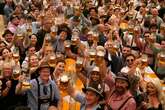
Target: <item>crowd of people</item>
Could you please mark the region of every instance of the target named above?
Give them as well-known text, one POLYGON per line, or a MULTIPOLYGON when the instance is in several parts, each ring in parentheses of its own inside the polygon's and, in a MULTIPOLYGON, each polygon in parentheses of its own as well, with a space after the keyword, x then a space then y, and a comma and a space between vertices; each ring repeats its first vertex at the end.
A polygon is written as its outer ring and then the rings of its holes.
POLYGON ((165 84, 165 0, 0 0, 0 7, 1 13, 4 17, 5 29, 2 36, 0 36, 0 110, 165 110, 165 94, 163 84, 165 84))

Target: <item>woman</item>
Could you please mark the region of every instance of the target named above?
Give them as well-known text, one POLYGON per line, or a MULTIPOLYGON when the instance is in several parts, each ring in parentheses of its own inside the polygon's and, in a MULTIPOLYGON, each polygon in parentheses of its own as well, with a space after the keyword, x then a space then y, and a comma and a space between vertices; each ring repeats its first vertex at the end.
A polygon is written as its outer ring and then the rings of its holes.
POLYGON ((38 69, 39 65, 39 60, 37 55, 35 54, 31 55, 29 57, 29 72, 31 75, 31 79, 37 78, 39 75, 38 76, 38 71, 35 71, 38 69))
POLYGON ((38 42, 37 37, 35 34, 32 34, 29 38, 25 38, 24 41, 24 47, 26 48, 27 47, 31 47, 31 46, 35 47, 36 51, 39 51, 39 48, 40 50, 37 40, 38 42))
POLYGON ((0 55, 2 58, 2 62, 6 61, 4 62, 10 62, 14 67, 15 63, 12 57, 12 53, 10 49, 5 47, 6 48, 3 48, 0 54, 0 55))
POLYGON ((161 84, 159 80, 160 79, 152 81, 151 82, 147 82, 146 90, 147 94, 147 100, 148 98, 147 103, 146 105, 147 109, 148 110, 164 110, 165 108, 165 97, 161 89, 161 84))

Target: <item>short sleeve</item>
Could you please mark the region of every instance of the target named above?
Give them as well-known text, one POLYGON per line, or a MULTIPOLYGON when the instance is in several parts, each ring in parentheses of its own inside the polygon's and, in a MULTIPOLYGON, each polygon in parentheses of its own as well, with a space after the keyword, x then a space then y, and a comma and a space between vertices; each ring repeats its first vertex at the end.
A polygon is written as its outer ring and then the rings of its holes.
POLYGON ((82 104, 86 103, 85 102, 85 96, 81 95, 83 94, 78 93, 77 94, 74 99, 82 104))

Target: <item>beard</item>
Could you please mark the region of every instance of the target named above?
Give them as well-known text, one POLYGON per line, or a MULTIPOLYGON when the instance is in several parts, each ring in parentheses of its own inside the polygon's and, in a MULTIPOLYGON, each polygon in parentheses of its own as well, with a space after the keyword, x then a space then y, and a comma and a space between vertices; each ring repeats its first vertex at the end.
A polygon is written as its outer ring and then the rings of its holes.
POLYGON ((125 93, 126 91, 126 89, 122 87, 118 86, 115 87, 115 92, 119 95, 121 95, 125 93))
POLYGON ((89 46, 92 46, 93 42, 94 41, 88 41, 89 46))

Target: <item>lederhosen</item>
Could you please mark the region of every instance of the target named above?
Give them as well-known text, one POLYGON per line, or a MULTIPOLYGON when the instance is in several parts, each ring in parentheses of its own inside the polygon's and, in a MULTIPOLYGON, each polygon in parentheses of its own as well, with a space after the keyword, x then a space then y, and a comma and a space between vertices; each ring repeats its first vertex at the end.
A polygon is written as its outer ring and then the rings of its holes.
MULTIPOLYGON (((133 96, 131 96, 127 98, 121 105, 118 110, 121 110, 125 104, 126 104, 129 99, 133 98, 133 96)), ((106 105, 107 109, 109 110, 113 110, 110 105, 106 105)), ((114 93, 114 91, 113 91, 109 98, 111 98, 111 97, 114 93)))
POLYGON ((50 83, 50 97, 45 99, 43 97, 43 100, 40 96, 40 86, 38 78, 36 78, 37 83, 38 87, 38 110, 40 110, 41 104, 49 103, 49 106, 52 101, 52 94, 53 96, 52 89, 52 85, 50 83))

